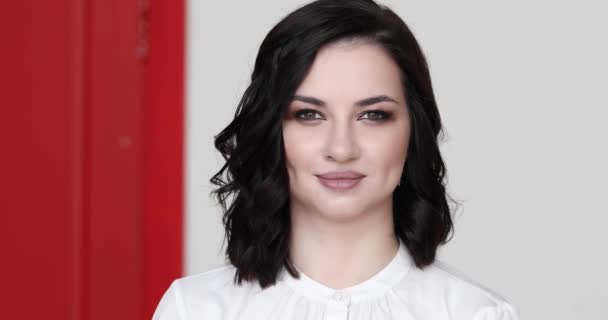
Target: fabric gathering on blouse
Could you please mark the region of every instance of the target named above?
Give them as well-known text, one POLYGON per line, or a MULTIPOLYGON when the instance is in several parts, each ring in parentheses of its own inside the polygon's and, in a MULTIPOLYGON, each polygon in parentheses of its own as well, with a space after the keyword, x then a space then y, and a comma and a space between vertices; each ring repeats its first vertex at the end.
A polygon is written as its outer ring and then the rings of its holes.
POLYGON ((437 260, 426 268, 420 269, 416 267, 405 245, 401 241, 397 253, 383 269, 370 278, 356 285, 341 289, 330 288, 312 279, 300 271, 300 279, 293 278, 284 268, 279 272, 276 285, 262 289, 257 282, 244 282, 237 286, 233 281, 235 269, 230 263, 208 271, 174 280, 161 299, 153 316, 153 320, 228 320, 263 319, 340 320, 387 320, 391 319, 410 320, 518 320, 518 315, 513 305, 493 291, 474 282, 450 266, 437 260))

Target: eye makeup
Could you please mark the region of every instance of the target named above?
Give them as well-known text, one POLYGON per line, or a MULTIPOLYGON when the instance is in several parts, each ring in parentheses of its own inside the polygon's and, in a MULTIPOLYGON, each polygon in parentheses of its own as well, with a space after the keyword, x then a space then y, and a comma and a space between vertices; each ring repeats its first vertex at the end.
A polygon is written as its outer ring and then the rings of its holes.
MULTIPOLYGON (((364 118, 359 117, 359 119, 372 121, 375 122, 382 122, 390 119, 393 117, 393 113, 378 109, 373 110, 368 110, 362 113, 362 116, 368 115, 364 118)), ((319 118, 314 116, 315 114, 322 115, 319 111, 312 109, 303 109, 293 112, 294 118, 301 121, 310 121, 321 120, 325 118, 319 118)))

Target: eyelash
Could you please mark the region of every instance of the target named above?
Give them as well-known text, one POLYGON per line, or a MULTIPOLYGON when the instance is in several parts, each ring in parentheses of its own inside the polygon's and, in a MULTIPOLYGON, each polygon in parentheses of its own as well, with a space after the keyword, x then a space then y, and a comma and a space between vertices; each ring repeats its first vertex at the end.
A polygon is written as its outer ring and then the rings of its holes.
MULTIPOLYGON (((391 118, 392 114, 391 113, 380 110, 369 110, 371 111, 367 111, 363 114, 376 114, 381 117, 377 119, 363 119, 366 120, 370 120, 374 122, 380 122, 385 121, 391 118)), ((305 109, 294 112, 294 116, 299 120, 307 121, 322 120, 317 118, 312 119, 308 118, 303 118, 300 116, 306 114, 310 113, 314 113, 321 114, 317 111, 312 109, 305 109)))

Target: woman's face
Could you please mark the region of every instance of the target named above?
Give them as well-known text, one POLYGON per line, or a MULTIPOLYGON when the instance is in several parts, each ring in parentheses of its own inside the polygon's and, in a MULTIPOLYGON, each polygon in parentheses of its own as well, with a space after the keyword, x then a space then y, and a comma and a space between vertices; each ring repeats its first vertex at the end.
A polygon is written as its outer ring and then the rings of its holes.
POLYGON ((290 185, 290 201, 291 209, 333 220, 350 219, 363 214, 372 214, 392 207, 392 194, 400 179, 406 158, 410 132, 410 123, 398 66, 381 47, 367 43, 346 43, 338 42, 322 48, 318 53, 310 71, 296 91, 294 100, 290 103, 283 125, 283 134, 290 185), (327 186, 317 175, 351 170, 365 175, 355 186, 349 189, 338 189, 327 186))

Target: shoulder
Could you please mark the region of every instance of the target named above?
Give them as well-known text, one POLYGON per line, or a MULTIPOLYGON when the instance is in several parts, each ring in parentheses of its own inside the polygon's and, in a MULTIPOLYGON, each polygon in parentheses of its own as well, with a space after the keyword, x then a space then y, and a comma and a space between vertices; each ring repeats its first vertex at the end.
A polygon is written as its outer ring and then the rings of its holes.
POLYGON ((244 281, 239 284, 235 283, 234 280, 236 269, 232 264, 225 264, 224 265, 211 269, 205 272, 184 277, 175 280, 175 284, 179 289, 185 302, 190 303, 191 301, 193 307, 201 304, 206 304, 204 307, 208 313, 210 308, 222 309, 231 303, 233 304, 239 300, 244 299, 259 292, 261 288, 255 283, 244 281))
POLYGON ((207 319, 222 319, 226 310, 240 300, 244 300, 250 295, 259 291, 259 287, 249 282, 244 282, 235 285, 234 278, 236 268, 228 263, 204 272, 179 278, 174 280, 163 296, 156 309, 153 319, 186 319, 195 318, 201 314, 203 310, 207 319), (166 314, 169 317, 162 317, 166 314))
POLYGON ((408 295, 424 309, 429 308, 437 308, 437 301, 441 301, 440 305, 443 313, 451 319, 473 319, 478 320, 487 319, 514 320, 518 319, 516 311, 511 303, 500 294, 481 284, 450 264, 437 260, 434 263, 422 269, 412 268, 402 284, 401 289, 407 288, 408 295), (433 301, 432 305, 426 301, 433 301))
POLYGON ((235 285, 233 281, 235 273, 235 268, 229 264, 224 264, 204 272, 179 278, 174 281, 174 285, 178 287, 183 294, 190 297, 195 296, 220 295, 225 291, 231 291, 235 285))

